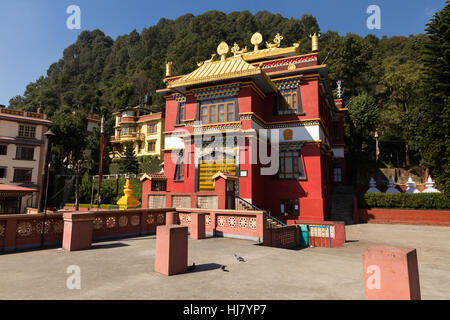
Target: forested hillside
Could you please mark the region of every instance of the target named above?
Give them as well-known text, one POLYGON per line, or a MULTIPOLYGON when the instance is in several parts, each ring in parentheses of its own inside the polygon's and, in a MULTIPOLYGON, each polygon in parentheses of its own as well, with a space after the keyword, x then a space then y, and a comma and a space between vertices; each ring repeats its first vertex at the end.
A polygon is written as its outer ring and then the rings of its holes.
MULTIPOLYGON (((230 44, 237 42, 241 47, 250 46, 250 36, 257 31, 261 32, 265 40, 271 41, 278 31, 283 37, 282 46, 289 46, 300 40, 302 53, 308 53, 311 49, 309 34, 320 31, 317 21, 312 15, 305 15, 300 19, 290 19, 267 12, 260 12, 254 15, 247 11, 226 14, 218 11, 212 11, 196 16, 188 14, 174 20, 162 19, 154 26, 112 39, 99 30, 82 32, 75 43, 64 50, 63 57, 48 68, 47 75, 28 85, 23 95, 12 98, 8 107, 35 111, 40 105, 51 117, 59 110, 77 110, 86 112, 93 107, 110 111, 126 106, 141 103, 146 93, 153 95, 153 103, 163 107, 162 98, 155 94, 155 90, 163 87, 165 61, 173 61, 173 74, 181 74, 193 71, 198 61, 208 59, 222 40, 230 44)), ((421 123, 427 113, 426 84, 422 79, 433 60, 427 55, 426 46, 432 45, 432 38, 426 34, 378 38, 372 35, 364 37, 354 34, 341 35, 333 31, 322 32, 319 51, 322 62, 328 65, 330 78, 335 89, 337 80, 342 80, 344 102, 349 108, 349 124, 346 129, 347 144, 353 169, 364 168, 364 164, 375 164, 374 132, 377 128, 380 136, 380 158, 376 165, 413 168, 423 164, 435 170, 440 185, 447 183, 449 151, 445 146, 439 149, 440 157, 447 160, 447 167, 443 168, 442 162, 435 163, 425 154, 424 129, 421 123)), ((444 17, 435 23, 448 23, 448 5, 438 14, 444 17)), ((441 68, 448 68, 448 54, 442 62, 441 68)), ((443 39, 448 42, 448 31, 443 39)))

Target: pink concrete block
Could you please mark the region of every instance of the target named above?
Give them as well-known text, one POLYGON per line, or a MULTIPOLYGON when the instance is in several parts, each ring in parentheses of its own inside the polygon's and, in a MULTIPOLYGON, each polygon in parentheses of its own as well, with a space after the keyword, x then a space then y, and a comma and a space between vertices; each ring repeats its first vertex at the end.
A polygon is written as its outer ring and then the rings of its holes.
POLYGON ((93 221, 95 217, 95 213, 67 212, 63 214, 64 225, 63 236, 62 248, 65 250, 72 251, 85 249, 89 249, 92 245, 93 227, 93 221))
POLYGON ((187 270, 188 258, 188 228, 184 226, 174 225, 167 226, 158 226, 156 233, 156 243, 155 262, 154 271, 168 276, 185 272, 187 270))
POLYGON ((179 212, 167 212, 166 215, 166 225, 177 225, 179 224, 178 213, 179 212))
POLYGON ((416 249, 388 246, 370 246, 363 251, 363 267, 365 287, 365 296, 367 300, 421 300, 417 256, 416 249))
POLYGON ((202 239, 206 238, 205 219, 205 214, 203 213, 191 213, 190 236, 191 239, 202 239))

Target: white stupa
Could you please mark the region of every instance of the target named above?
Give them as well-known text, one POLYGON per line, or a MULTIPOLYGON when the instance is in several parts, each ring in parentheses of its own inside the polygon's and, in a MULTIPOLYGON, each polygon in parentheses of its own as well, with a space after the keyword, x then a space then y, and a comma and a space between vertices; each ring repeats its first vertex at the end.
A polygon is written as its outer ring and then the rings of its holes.
POLYGON ((386 193, 394 194, 399 193, 401 192, 395 187, 395 184, 392 178, 389 178, 389 181, 387 187, 388 185, 388 190, 387 188, 386 193))
POLYGON ((407 188, 405 192, 406 193, 420 193, 420 191, 416 189, 416 185, 415 184, 411 177, 410 176, 407 182, 407 188))
POLYGON ((376 188, 376 182, 373 178, 372 176, 369 182, 369 189, 365 192, 368 193, 378 193, 382 192, 380 190, 376 188))
POLYGON ((435 183, 431 178, 431 176, 429 176, 425 185, 426 187, 426 189, 421 192, 426 193, 440 193, 440 191, 434 188, 435 183))

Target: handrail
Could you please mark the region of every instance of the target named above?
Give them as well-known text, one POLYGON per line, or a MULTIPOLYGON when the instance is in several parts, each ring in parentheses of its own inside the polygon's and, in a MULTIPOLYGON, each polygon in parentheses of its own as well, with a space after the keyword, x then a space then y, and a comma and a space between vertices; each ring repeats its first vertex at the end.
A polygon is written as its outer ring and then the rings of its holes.
MULTIPOLYGON (((246 200, 241 198, 238 196, 236 196, 236 198, 245 203, 251 206, 257 210, 260 211, 265 211, 256 206, 246 200)), ((266 212, 266 213, 269 217, 270 218, 276 221, 284 226, 286 226, 286 224, 277 219, 271 215, 269 214, 271 213, 266 212)))

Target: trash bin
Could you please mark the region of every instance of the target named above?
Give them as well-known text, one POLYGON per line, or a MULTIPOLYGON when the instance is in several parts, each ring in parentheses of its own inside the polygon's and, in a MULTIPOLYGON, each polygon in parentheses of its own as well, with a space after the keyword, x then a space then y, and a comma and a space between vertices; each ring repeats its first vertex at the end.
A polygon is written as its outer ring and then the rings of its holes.
POLYGON ((308 241, 308 225, 304 224, 300 224, 299 226, 300 236, 300 247, 302 248, 306 248, 309 246, 308 241))

